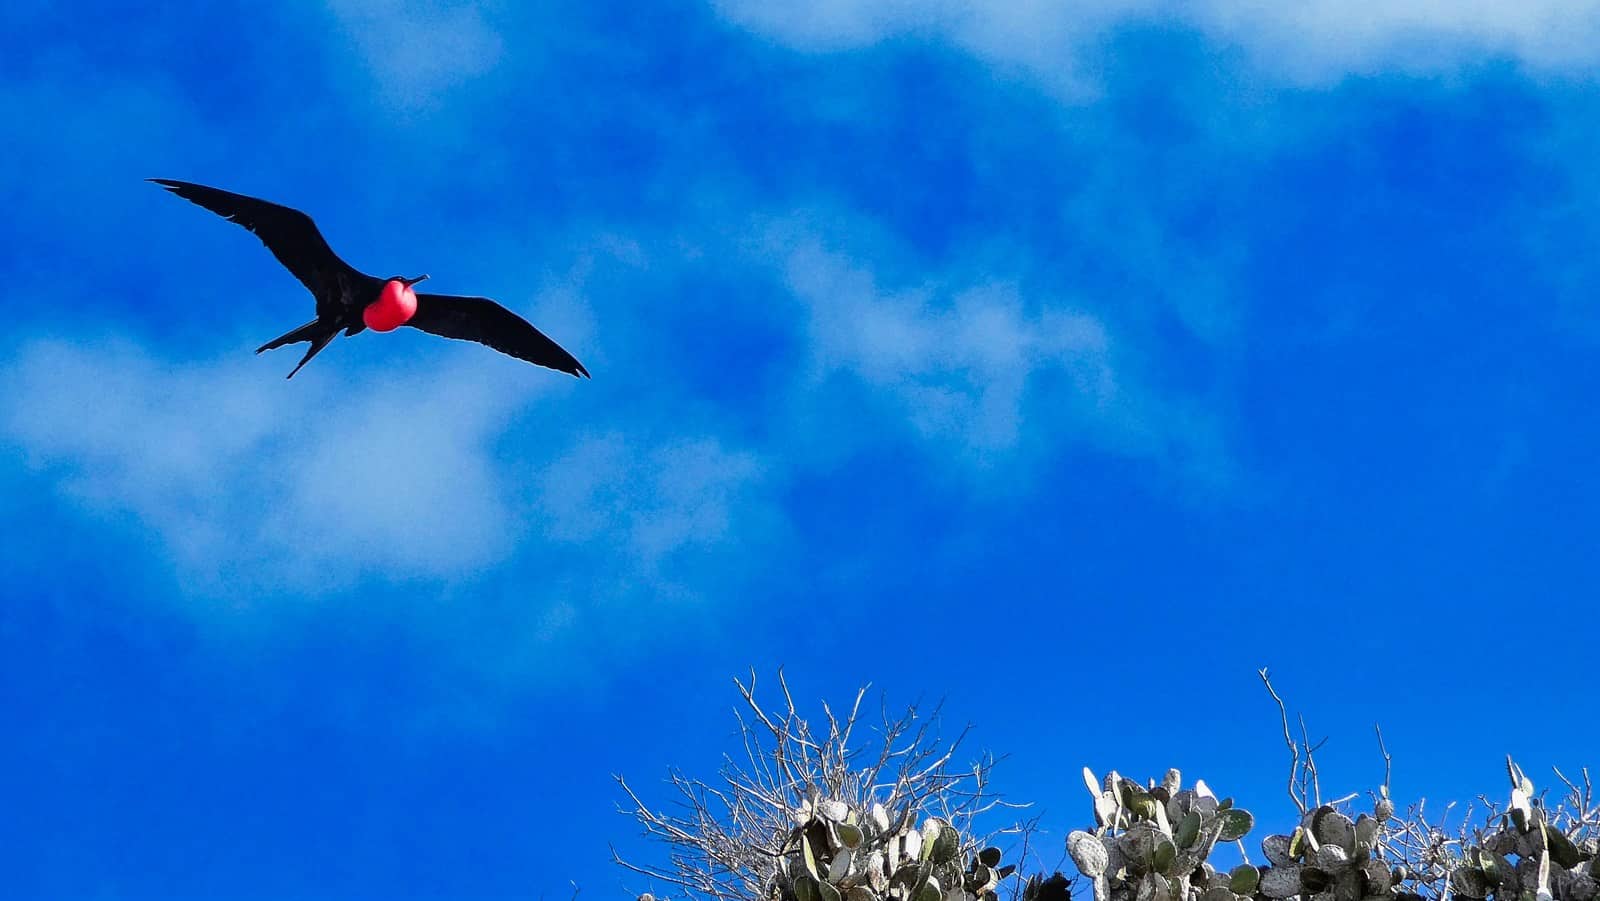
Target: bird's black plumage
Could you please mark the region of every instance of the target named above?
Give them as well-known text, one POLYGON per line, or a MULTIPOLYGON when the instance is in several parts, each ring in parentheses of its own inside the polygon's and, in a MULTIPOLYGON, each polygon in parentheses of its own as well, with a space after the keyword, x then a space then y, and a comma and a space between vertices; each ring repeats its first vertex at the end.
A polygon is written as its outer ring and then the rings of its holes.
MULTIPOLYGON (((255 198, 197 184, 166 179, 149 179, 173 193, 242 226, 254 233, 282 264, 314 295, 317 318, 257 348, 257 353, 294 343, 309 342, 309 349, 289 378, 343 331, 350 337, 366 329, 362 311, 378 299, 387 280, 366 275, 342 260, 331 248, 310 217, 301 211, 255 198)), ((519 359, 579 377, 589 377, 587 369, 573 356, 518 315, 486 298, 417 293, 417 310, 407 325, 441 336, 477 342, 519 359)), ((394 279, 410 284, 428 277, 394 279)))
POLYGON ((589 375, 581 363, 556 343, 523 319, 492 300, 479 297, 462 297, 418 292, 416 314, 405 324, 435 335, 479 342, 505 354, 527 361, 585 377, 589 375))

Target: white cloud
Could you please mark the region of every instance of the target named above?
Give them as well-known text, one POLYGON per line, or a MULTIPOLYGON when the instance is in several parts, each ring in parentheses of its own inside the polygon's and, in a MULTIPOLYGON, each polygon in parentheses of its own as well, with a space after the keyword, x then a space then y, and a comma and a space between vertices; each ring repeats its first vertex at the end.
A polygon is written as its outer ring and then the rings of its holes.
POLYGON ((568 453, 547 466, 539 481, 540 503, 553 522, 549 537, 579 544, 601 539, 614 548, 619 541, 642 573, 654 576, 673 554, 718 548, 738 538, 735 527, 756 505, 750 495, 759 490, 765 472, 759 457, 747 451, 729 451, 715 438, 674 439, 646 447, 620 433, 581 437, 568 453))
MULTIPOLYGON (((611 568, 627 567, 635 584, 653 580, 683 554, 719 550, 748 510, 760 508, 762 467, 754 455, 693 432, 644 437, 622 429, 601 437, 568 434, 559 419, 561 394, 594 386, 530 369, 508 379, 506 360, 467 352, 431 371, 415 364, 354 373, 323 355, 292 381, 281 378, 286 357, 254 358, 245 350, 212 361, 174 362, 127 341, 34 340, 24 344, 0 371, 0 439, 20 449, 24 463, 97 518, 131 521, 160 541, 182 583, 202 598, 233 591, 318 594, 363 580, 470 580, 515 557, 540 555, 554 542, 604 548, 611 568), (538 402, 536 439, 505 447, 538 402)), ((545 624, 554 629, 574 618, 570 609, 545 624)))
POLYGON ((129 515, 164 541, 183 579, 207 590, 240 579, 282 580, 295 590, 338 587, 365 573, 399 578, 453 576, 503 557, 516 530, 488 456, 498 426, 540 390, 490 392, 484 367, 462 367, 428 376, 415 370, 349 380, 305 372, 291 383, 244 352, 208 362, 174 363, 127 342, 38 340, 25 344, 0 374, 6 400, 0 406, 0 432, 21 449, 33 468, 55 476, 64 491, 95 513, 110 517, 129 515))
POLYGON ((1243 49, 1267 69, 1300 81, 1324 81, 1355 72, 1394 68, 1415 72, 1443 72, 1493 56, 1511 57, 1536 70, 1583 74, 1600 59, 1600 0, 1531 0, 1514 4, 1498 0, 1298 0, 1205 0, 1176 7, 1147 0, 1097 0, 1091 3, 1065 4, 1048 0, 979 4, 956 0, 831 0, 819 5, 778 4, 757 0, 712 0, 729 20, 795 46, 823 50, 867 45, 905 34, 936 36, 995 64, 1020 66, 1062 86, 1082 89, 1084 50, 1117 27, 1174 24, 1198 30, 1222 44, 1243 49))
POLYGON ((398 111, 409 112, 434 108, 451 91, 493 71, 504 51, 503 40, 488 16, 484 4, 451 2, 444 0, 329 0, 329 7, 361 55, 384 99, 398 111))
MULTIPOLYGON (((1032 294, 999 272, 973 271, 966 261, 954 260, 934 271, 908 264, 892 240, 881 236, 850 242, 846 250, 825 238, 800 215, 769 228, 766 239, 745 251, 779 270, 789 291, 802 304, 810 369, 798 375, 791 406, 778 412, 815 446, 818 441, 847 446, 856 441, 878 441, 894 431, 839 421, 839 391, 854 383, 872 408, 899 420, 940 465, 960 467, 972 475, 1001 472, 1017 487, 1029 481, 1027 462, 1052 459, 1074 446, 1169 463, 1177 475, 1211 488, 1228 480, 1229 466, 1217 418, 1184 398, 1163 395, 1146 376, 1140 355, 1126 348, 1105 320, 1075 298, 1032 294)), ((851 231, 858 239, 877 231, 859 223, 851 231)))
POLYGON ((1015 449, 1022 434, 1027 387, 1037 374, 1050 369, 1067 376, 1079 401, 1095 407, 1115 403, 1118 391, 1105 325, 1092 315, 1069 307, 1027 312, 1015 287, 1003 284, 983 284, 949 290, 931 286, 892 291, 880 288, 874 274, 840 253, 828 251, 814 238, 795 243, 784 264, 788 286, 805 305, 812 359, 811 387, 834 372, 849 372, 888 398, 922 436, 954 440, 980 452, 1015 449))
POLYGON ((493 588, 472 587, 473 609, 508 609, 490 628, 476 622, 444 624, 453 642, 471 651, 476 665, 518 683, 539 672, 567 681, 602 662, 714 624, 731 609, 739 609, 746 578, 777 557, 782 524, 770 469, 756 452, 734 448, 716 437, 680 435, 656 436, 621 430, 575 435, 551 460, 542 461, 516 495, 527 498, 522 516, 533 524, 517 550, 528 574, 493 588))
POLYGON ((1595 0, 1392 0, 1385 2, 1334 0, 1302 0, 1293 4, 1264 0, 1210 0, 1194 11, 1191 22, 1216 38, 1245 47, 1267 64, 1304 79, 1319 79, 1340 74, 1396 68, 1410 72, 1440 72, 1494 57, 1512 57, 1534 70, 1582 74, 1600 59, 1600 3, 1595 0))

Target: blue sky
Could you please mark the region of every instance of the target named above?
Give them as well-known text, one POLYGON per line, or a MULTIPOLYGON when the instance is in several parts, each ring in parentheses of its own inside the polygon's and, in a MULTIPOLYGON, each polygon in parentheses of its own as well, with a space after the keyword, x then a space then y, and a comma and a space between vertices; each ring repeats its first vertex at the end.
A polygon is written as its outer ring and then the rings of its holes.
POLYGON ((1277 715, 1253 674, 1262 665, 1328 742, 1322 770, 1337 793, 1368 788, 1382 775, 1370 725, 1385 725, 1400 799, 1498 795, 1507 751, 1534 775, 1594 763, 1593 664, 1583 656, 1594 596, 1600 331, 1595 87, 1600 5, 1583 0, 1482 3, 1152 3, 1014 4, 983 13, 947 0, 829 0, 804 15, 755 0, 695 4, 334 2, 273 9, 231 3, 78 16, 46 2, 7 5, 0 99, 0 262, 11 300, 0 365, 0 872, 14 898, 549 897, 624 897, 651 887, 610 867, 607 843, 648 857, 616 808, 615 771, 656 799, 668 765, 709 772, 731 743, 732 676, 784 666, 802 698, 842 700, 868 680, 894 704, 944 697, 949 721, 975 723, 974 746, 1008 754, 1000 787, 1039 806, 1057 838, 1089 818, 1079 768, 1155 775, 1173 764, 1284 824, 1277 715), (369 272, 430 272, 439 291, 494 295, 554 335, 595 373, 583 384, 465 345, 402 332, 338 342, 290 383, 294 351, 252 356, 254 346, 305 320, 310 299, 249 235, 142 182, 153 175, 209 183, 305 208, 344 257, 369 272))

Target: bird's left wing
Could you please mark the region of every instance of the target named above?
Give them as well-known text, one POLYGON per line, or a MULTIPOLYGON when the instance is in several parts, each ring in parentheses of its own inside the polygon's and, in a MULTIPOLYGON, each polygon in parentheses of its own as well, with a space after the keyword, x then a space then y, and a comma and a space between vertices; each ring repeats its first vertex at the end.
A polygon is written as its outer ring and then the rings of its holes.
POLYGON ((521 317, 490 299, 418 293, 416 312, 406 324, 426 332, 448 338, 475 341, 516 358, 577 376, 589 377, 589 373, 577 359, 521 317))
POLYGON ((323 282, 341 270, 351 274, 357 272, 336 255, 308 215, 300 211, 264 200, 192 183, 167 179, 148 179, 173 193, 244 227, 256 235, 281 263, 316 296, 323 282))

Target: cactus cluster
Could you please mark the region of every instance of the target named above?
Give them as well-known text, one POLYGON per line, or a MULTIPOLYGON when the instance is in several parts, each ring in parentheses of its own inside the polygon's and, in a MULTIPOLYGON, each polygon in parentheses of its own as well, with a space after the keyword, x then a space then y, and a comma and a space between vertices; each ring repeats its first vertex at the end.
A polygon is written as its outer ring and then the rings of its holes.
POLYGON ((1394 804, 1385 796, 1375 802, 1373 812, 1352 817, 1330 804, 1308 811, 1292 834, 1267 835, 1260 844, 1268 863, 1259 868, 1260 879, 1254 896, 1273 901, 1298 897, 1314 901, 1419 901, 1420 896, 1403 886, 1410 876, 1405 868, 1386 863, 1381 845, 1386 825, 1394 814, 1394 804))
POLYGON ((1236 896, 1253 894, 1255 887, 1254 868, 1241 868, 1227 874, 1220 873, 1206 860, 1217 843, 1239 840, 1253 827, 1253 816, 1247 811, 1233 806, 1231 799, 1220 800, 1199 780, 1193 789, 1182 789, 1180 771, 1171 769, 1159 783, 1153 780, 1146 786, 1112 772, 1101 782, 1086 768, 1084 778, 1094 797, 1096 828, 1093 832, 1075 831, 1067 838, 1067 850, 1082 874, 1093 882, 1095 901, 1234 901, 1236 896))
POLYGON ((996 889, 1015 872, 1015 866, 1001 866, 1001 850, 992 846, 971 852, 956 828, 942 817, 927 817, 918 825, 910 809, 893 818, 882 805, 875 803, 863 811, 844 801, 814 798, 802 803, 766 894, 780 901, 997 901, 996 889))
POLYGON ((1496 828, 1467 850, 1448 876, 1452 894, 1463 899, 1514 899, 1532 901, 1592 901, 1600 892, 1600 842, 1591 834, 1578 843, 1550 822, 1549 812, 1537 798, 1532 781, 1509 759, 1507 764, 1513 785, 1509 805, 1491 821, 1496 828))
MULTIPOLYGON (((1162 782, 1144 786, 1113 773, 1101 783, 1087 769, 1084 773, 1094 799, 1096 830, 1072 832, 1066 847, 1081 873, 1093 882, 1096 901, 1417 901, 1449 895, 1468 901, 1597 901, 1600 897, 1600 841, 1592 834, 1558 829, 1522 771, 1508 760, 1513 785, 1510 804, 1477 833, 1478 841, 1433 860, 1419 874, 1393 858, 1391 839, 1402 829, 1386 787, 1377 794, 1371 812, 1352 816, 1332 804, 1308 810, 1292 833, 1268 835, 1260 843, 1267 862, 1259 866, 1244 864, 1220 874, 1206 859, 1216 843, 1242 838, 1254 824, 1251 815, 1214 796, 1200 781, 1193 790, 1180 790, 1178 771, 1170 771, 1162 782)), ((1455 841, 1443 841, 1440 847, 1460 847, 1455 841)))

